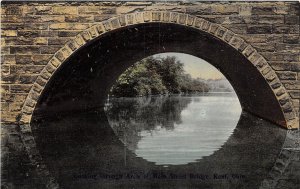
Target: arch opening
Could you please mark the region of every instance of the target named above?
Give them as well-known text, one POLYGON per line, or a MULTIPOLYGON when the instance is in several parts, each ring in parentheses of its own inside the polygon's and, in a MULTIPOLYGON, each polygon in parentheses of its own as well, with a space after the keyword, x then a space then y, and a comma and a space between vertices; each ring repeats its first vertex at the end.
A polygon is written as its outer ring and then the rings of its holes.
POLYGON ((286 126, 286 119, 275 95, 271 88, 263 76, 253 64, 241 53, 222 40, 206 32, 194 28, 172 23, 159 23, 154 22, 133 25, 117 29, 106 33, 77 51, 69 57, 59 68, 51 78, 38 101, 35 111, 35 116, 42 114, 52 115, 70 111, 81 111, 84 109, 90 109, 102 106, 110 89, 120 74, 124 72, 129 66, 145 57, 159 53, 170 52, 175 52, 189 54, 203 59, 209 62, 223 73, 233 86, 239 98, 243 110, 278 124, 282 126, 286 126))
POLYGON ((228 139, 236 127, 242 112, 239 101, 234 90, 224 75, 206 61, 190 55, 179 53, 160 53, 146 58, 129 67, 118 79, 111 89, 106 103, 104 108, 107 119, 115 134, 124 145, 124 154, 129 150, 137 156, 153 163, 167 167, 171 165, 182 165, 198 161, 204 157, 212 154, 219 149, 228 139))

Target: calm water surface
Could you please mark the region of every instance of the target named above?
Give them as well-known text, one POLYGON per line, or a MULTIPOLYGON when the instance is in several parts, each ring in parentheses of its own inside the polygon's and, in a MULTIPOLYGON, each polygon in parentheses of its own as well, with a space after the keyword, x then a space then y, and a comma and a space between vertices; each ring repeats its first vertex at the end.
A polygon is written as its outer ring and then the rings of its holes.
POLYGON ((109 99, 105 109, 109 122, 116 134, 129 150, 133 152, 139 157, 143 158, 158 165, 179 165, 197 161, 203 157, 211 155, 223 145, 232 133, 237 124, 242 110, 238 99, 236 95, 232 93, 208 93, 201 96, 181 96, 137 98, 115 98, 109 99))
MULTIPOLYGON (((136 98, 110 99, 106 106, 104 111, 103 107, 98 109, 79 112, 68 112, 64 115, 58 114, 50 117, 46 115, 35 116, 31 125, 36 143, 36 147, 49 171, 62 188, 91 189, 130 189, 134 188, 149 189, 167 189, 171 188, 184 189, 204 188, 209 189, 221 189, 225 188, 236 189, 244 188, 249 189, 259 188, 263 180, 268 177, 269 173, 282 149, 282 145, 285 139, 286 131, 276 125, 245 112, 240 113, 240 106, 236 97, 229 94, 215 95, 200 96, 136 98)), ((37 188, 35 182, 24 176, 20 183, 28 182, 37 188)), ((14 160, 10 165, 16 165, 14 160)))

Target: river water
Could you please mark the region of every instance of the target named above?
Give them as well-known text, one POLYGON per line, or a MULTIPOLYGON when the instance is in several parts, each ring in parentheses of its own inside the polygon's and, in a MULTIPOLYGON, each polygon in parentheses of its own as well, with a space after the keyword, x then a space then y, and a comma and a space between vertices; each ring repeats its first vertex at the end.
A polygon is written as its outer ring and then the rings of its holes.
MULTIPOLYGON (((138 98, 121 98, 109 99, 104 107, 97 109, 49 117, 45 116, 35 117, 31 125, 37 148, 47 169, 51 175, 62 188, 96 188, 119 189, 146 188, 175 188, 180 189, 209 188, 213 189, 230 188, 245 188, 250 189, 259 188, 264 179, 269 178, 269 174, 282 150, 286 135, 286 130, 281 128, 276 125, 241 110, 238 99, 232 94, 205 94, 201 96, 181 96, 138 98)), ((19 182, 35 183, 24 176, 19 182)))
POLYGON ((233 93, 206 93, 205 95, 189 96, 154 97, 128 98, 114 98, 109 100, 106 106, 106 114, 110 123, 116 134, 125 145, 130 150, 138 156, 155 163, 159 165, 179 165, 197 161, 203 157, 211 155, 223 145, 232 133, 237 124, 242 111, 237 96, 233 93))

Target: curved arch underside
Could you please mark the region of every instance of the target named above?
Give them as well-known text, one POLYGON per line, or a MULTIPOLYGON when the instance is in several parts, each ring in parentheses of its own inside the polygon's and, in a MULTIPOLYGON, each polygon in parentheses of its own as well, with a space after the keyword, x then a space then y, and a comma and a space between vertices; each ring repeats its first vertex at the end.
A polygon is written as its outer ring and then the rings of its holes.
MULTIPOLYGON (((238 95, 243 109, 250 112, 278 123, 285 122, 281 109, 273 92, 257 69, 240 53, 219 40, 211 37, 207 34, 196 30, 191 30, 180 25, 158 24, 146 24, 112 33, 101 38, 101 39, 80 50, 73 56, 67 60, 59 72, 53 78, 40 101, 46 111, 48 110, 50 115, 55 113, 101 107, 107 97, 107 93, 120 74, 127 68, 137 61, 156 53, 165 52, 178 52, 190 54, 204 59, 219 69, 224 73, 232 84, 238 95)), ((41 105, 39 110, 43 111, 41 105)))
MULTIPOLYGON (((204 59, 220 70, 227 78, 234 88, 239 98, 243 110, 288 128, 298 128, 297 119, 288 94, 278 79, 275 73, 267 63, 254 49, 227 29, 222 32, 223 27, 212 28, 217 25, 204 21, 201 25, 202 29, 197 28, 197 18, 193 18, 192 27, 188 27, 188 16, 183 24, 159 22, 154 20, 154 12, 151 18, 152 22, 136 24, 122 27, 113 30, 115 19, 104 23, 100 26, 103 31, 109 31, 92 40, 92 29, 84 32, 74 40, 78 47, 70 42, 56 54, 46 67, 42 74, 37 80, 27 99, 22 111, 21 122, 30 122, 34 108, 37 116, 41 113, 56 114, 63 112, 89 109, 101 107, 106 99, 108 91, 121 73, 134 63, 150 55, 166 52, 176 52, 189 54, 204 59), (207 31, 204 31, 204 22, 208 24, 207 31), (84 42, 88 37, 90 42, 84 42), (37 102, 31 102, 33 98, 37 102), (84 48, 79 48, 84 44, 84 48)), ((122 17, 120 17, 117 24, 122 25, 122 17)), ((175 22, 180 22, 180 13, 178 17, 175 22)), ((130 20, 126 17, 126 25, 130 20)), ((94 28, 99 34, 99 28, 94 28)))

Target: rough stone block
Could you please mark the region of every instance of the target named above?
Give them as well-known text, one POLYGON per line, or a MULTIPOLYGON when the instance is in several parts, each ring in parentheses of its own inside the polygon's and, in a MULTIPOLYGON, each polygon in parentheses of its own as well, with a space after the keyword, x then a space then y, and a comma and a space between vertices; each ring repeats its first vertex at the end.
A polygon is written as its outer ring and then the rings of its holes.
POLYGON ((105 32, 105 30, 103 24, 99 24, 95 26, 99 34, 99 35, 105 32))
POLYGON ((178 23, 181 24, 185 25, 186 23, 187 15, 185 14, 179 14, 178 23))
POLYGON ((35 92, 41 93, 43 89, 43 87, 36 83, 35 83, 32 88, 32 90, 37 91, 35 92))
POLYGON ((265 66, 261 71, 261 72, 264 76, 270 72, 271 70, 272 72, 272 68, 269 66, 265 66))
POLYGON ((214 24, 211 24, 209 28, 209 32, 213 34, 216 33, 217 29, 218 29, 218 25, 214 24))
POLYGON ((39 54, 40 52, 40 48, 37 46, 14 46, 10 47, 10 50, 11 54, 39 54))
POLYGON ((284 43, 295 44, 299 44, 299 37, 300 39, 299 35, 295 35, 291 34, 289 35, 284 35, 283 37, 283 41, 284 43))
POLYGON ((111 20, 111 25, 113 29, 116 29, 122 26, 120 24, 119 22, 119 19, 115 18, 111 20))
POLYGON ((258 24, 284 24, 284 16, 282 15, 252 15, 254 16, 243 17, 245 22, 245 23, 250 24, 255 24, 253 25, 258 24))
POLYGON ((151 12, 144 12, 144 22, 148 22, 151 21, 152 17, 152 16, 151 12))
MULTIPOLYGON (((282 53, 283 57, 284 62, 285 61, 298 62, 299 62, 300 58, 299 53, 294 53, 290 52, 288 53, 282 53)), ((279 53, 281 52, 277 53, 277 54, 281 54, 279 53)))
POLYGON ((105 21, 111 18, 113 16, 111 15, 95 15, 94 18, 94 22, 100 22, 105 21))
POLYGON ((93 22, 94 20, 94 19, 93 15, 66 15, 65 18, 65 22, 76 22, 80 23, 93 22))
MULTIPOLYGON (((74 37, 81 32, 79 31, 75 30, 77 31, 58 31, 58 32, 55 36, 55 37, 59 36, 57 37, 74 37)), ((54 36, 50 36, 48 37, 52 37, 54 36)))
POLYGON ((289 96, 287 95, 283 95, 278 99, 281 106, 282 105, 283 105, 287 103, 288 101, 289 103, 289 96))
POLYGON ((79 46, 81 46, 85 44, 85 40, 83 38, 81 34, 78 34, 74 40, 79 46))
POLYGON ((300 99, 300 91, 299 90, 295 90, 293 91, 289 91, 289 95, 290 94, 292 98, 296 99, 300 99))
POLYGON ((30 90, 32 85, 30 84, 12 84, 14 85, 10 85, 10 92, 13 93, 28 93, 30 90))
POLYGON ((131 25, 132 24, 134 23, 134 18, 133 14, 127 14, 126 16, 127 24, 131 25))
POLYGON ((299 53, 300 55, 300 46, 299 44, 295 44, 281 43, 277 43, 276 46, 276 52, 280 52, 278 53, 282 52, 293 53, 299 53))
POLYGON ((26 100, 26 102, 25 106, 30 106, 28 107, 34 108, 36 104, 36 101, 29 98, 29 99, 26 100))
MULTIPOLYGON (((48 31, 42 31, 44 30, 40 31, 40 36, 43 37, 57 37, 58 35, 58 31, 52 31, 54 30, 48 31)), ((61 37, 63 37, 62 35, 61 37)))
POLYGON ((211 7, 211 14, 226 15, 228 15, 239 14, 239 10, 240 6, 235 4, 212 4, 211 7))
POLYGON ((272 81, 276 78, 277 78, 275 73, 272 71, 270 72, 265 75, 265 80, 266 78, 267 82, 271 82, 272 81))
POLYGON ((144 16, 143 12, 137 12, 133 14, 135 15, 134 16, 136 23, 144 23, 144 16))
POLYGON ((47 81, 48 80, 46 80, 40 76, 36 79, 36 83, 43 87, 46 85, 47 81))
POLYGON ((100 7, 98 6, 88 6, 82 5, 78 7, 78 10, 79 14, 98 14, 100 10, 100 7))
POLYGON ((294 81, 290 80, 292 81, 282 81, 283 85, 287 88, 285 89, 294 90, 300 90, 300 81, 294 81))
MULTIPOLYGON (((202 24, 200 28, 201 29, 207 31, 209 28, 211 24, 211 23, 205 20, 202 22, 202 24)), ((228 34, 228 31, 227 32, 228 34)), ((226 35, 226 34, 225 33, 225 35, 226 35)))
POLYGON ((47 45, 48 43, 47 38, 41 37, 33 38, 29 38, 20 37, 16 38, 7 38, 6 37, 5 42, 7 46, 11 45, 15 46, 16 45, 47 45))
POLYGON ((264 34, 246 34, 248 35, 243 35, 242 38, 247 42, 252 44, 259 43, 266 43, 268 40, 266 35, 264 34))
MULTIPOLYGON (((300 62, 298 63, 290 63, 290 70, 293 71, 298 72, 299 74, 300 70, 300 62)), ((300 79, 299 77, 298 79, 300 79)))
POLYGON ((88 31, 91 37, 94 38, 98 37, 99 35, 98 31, 97 30, 96 26, 94 26, 90 28, 89 27, 88 31))
POLYGON ((58 7, 54 7, 53 6, 52 11, 54 15, 57 14, 65 15, 68 14, 78 14, 77 6, 56 6, 58 7))
POLYGON ((273 62, 269 61, 270 66, 275 70, 277 71, 290 70, 291 66, 291 65, 290 63, 280 62, 273 62))
POLYGON ((77 23, 53 23, 55 24, 50 24, 49 27, 50 29, 55 30, 84 30, 88 28, 89 28, 89 24, 77 23))
MULTIPOLYGON (((36 103, 37 102, 39 97, 40 97, 40 95, 37 91, 31 90, 28 96, 27 101, 29 101, 29 99, 34 100, 32 101, 36 101, 32 103, 36 103)), ((30 106, 33 107, 35 106, 30 106)))
POLYGON ((187 24, 188 26, 192 26, 194 22, 195 18, 195 17, 188 15, 187 20, 187 24))
POLYGON ((293 109, 291 104, 292 103, 288 102, 283 105, 281 105, 281 106, 283 110, 283 112, 292 112, 293 109))
POLYGON ((276 72, 279 78, 279 79, 284 80, 295 80, 297 79, 297 75, 296 72, 284 71, 285 72, 280 71, 282 72, 276 72))
POLYGON ((178 19, 179 15, 178 13, 172 12, 170 16, 170 22, 172 22, 176 23, 178 19))
POLYGON ((80 46, 73 40, 72 40, 70 41, 66 44, 72 51, 73 51, 77 50, 80 46))
POLYGON ((14 74, 39 74, 42 70, 45 67, 43 66, 26 65, 12 65, 11 68, 11 73, 14 74))
POLYGON ((299 25, 273 25, 272 33, 279 34, 298 34, 299 32, 299 25))
POLYGON ((2 55, 1 58, 1 64, 8 64, 13 65, 11 64, 16 64, 16 55, 2 55))
POLYGON ((20 75, 18 81, 17 79, 16 83, 25 84, 33 84, 35 81, 38 75, 30 74, 32 75, 20 75))
POLYGON ((231 46, 232 46, 236 49, 238 49, 244 41, 239 37, 237 36, 233 36, 233 38, 229 41, 231 42, 229 42, 231 46))
POLYGON ((277 89, 276 92, 276 96, 279 97, 286 93, 285 89, 282 87, 281 87, 277 89))
POLYGON ((266 15, 283 14, 288 14, 288 8, 281 4, 277 3, 277 4, 270 5, 266 4, 264 6, 264 4, 252 7, 252 12, 251 10, 252 15, 266 15))
POLYGON ((22 111, 23 113, 28 115, 32 115, 33 111, 33 108, 28 106, 24 106, 22 109, 22 111))
POLYGON ((242 53, 247 57, 248 57, 253 53, 255 52, 255 49, 250 45, 248 45, 244 50, 242 53))
POLYGON ((1 32, 1 36, 4 37, 13 37, 17 36, 17 31, 15 30, 3 30, 2 28, 1 32))
POLYGON ((3 76, 11 74, 10 73, 10 66, 8 65, 1 65, 1 75, 3 76))
POLYGON ((258 43, 252 44, 255 49, 260 52, 275 52, 275 48, 276 49, 274 42, 273 44, 271 40, 271 43, 258 43))
POLYGON ((43 65, 47 64, 52 55, 16 55, 15 59, 16 63, 16 64, 31 65, 29 64, 39 65, 43 65))
POLYGON ((6 47, 4 45, 1 49, 1 53, 2 55, 6 55, 10 54, 11 50, 10 47, 6 47))
MULTIPOLYGON (((195 27, 197 28, 201 28, 202 26, 203 21, 204 23, 204 19, 198 18, 196 18, 194 24, 195 27)), ((219 31, 221 29, 220 27, 219 31)), ((221 32, 222 32, 222 31, 221 30, 221 32)), ((224 32, 225 34, 225 31, 224 32)))
POLYGON ((262 60, 259 60, 263 58, 262 57, 259 53, 255 52, 251 54, 248 59, 252 64, 257 65, 258 62, 262 60))
POLYGON ((278 89, 281 85, 281 83, 279 79, 277 78, 276 78, 271 82, 269 83, 273 90, 274 89, 278 89))
POLYGON ((5 102, 1 102, 1 111, 9 111, 9 103, 5 102))
POLYGON ((46 80, 49 80, 52 75, 53 74, 48 71, 49 70, 44 69, 40 74, 41 77, 46 80))
POLYGON ((284 19, 284 23, 287 24, 292 24, 290 25, 299 24, 299 16, 295 15, 285 15, 284 19))
POLYGON ((121 26, 125 26, 126 24, 126 17, 123 15, 119 17, 119 21, 121 26))
POLYGON ((45 68, 48 72, 52 74, 54 71, 55 73, 56 68, 51 64, 47 64, 47 66, 45 66, 45 68))
POLYGON ((48 38, 48 45, 62 45, 67 43, 71 38, 65 37, 56 37, 54 38, 48 38))
POLYGON ((80 33, 82 37, 85 41, 88 41, 92 39, 92 37, 88 31, 84 31, 80 33))
POLYGON ((109 31, 113 29, 110 22, 108 21, 104 21, 106 22, 102 22, 103 28, 104 26, 105 31, 109 31))
POLYGON ((268 34, 272 33, 272 25, 249 25, 247 29, 247 33, 250 34, 268 34))
POLYGON ((247 34, 247 25, 245 24, 223 24, 221 25, 229 29, 236 34, 244 35, 247 34))
POLYGON ((152 12, 152 20, 155 21, 160 21, 161 19, 161 14, 163 13, 159 12, 152 12))
POLYGON ((187 14, 198 15, 210 15, 212 11, 212 7, 204 5, 193 5, 191 6, 185 6, 185 9, 187 14))
POLYGON ((168 12, 163 12, 162 19, 164 22, 169 22, 170 20, 170 13, 168 12))
POLYGON ((10 86, 9 85, 1 84, 1 94, 3 99, 3 95, 9 93, 10 91, 10 86))
POLYGON ((2 10, 5 15, 21 15, 23 10, 21 9, 23 8, 17 5, 15 5, 11 4, 13 5, 8 5, 7 7, 7 4, 5 8, 4 6, 2 10))

